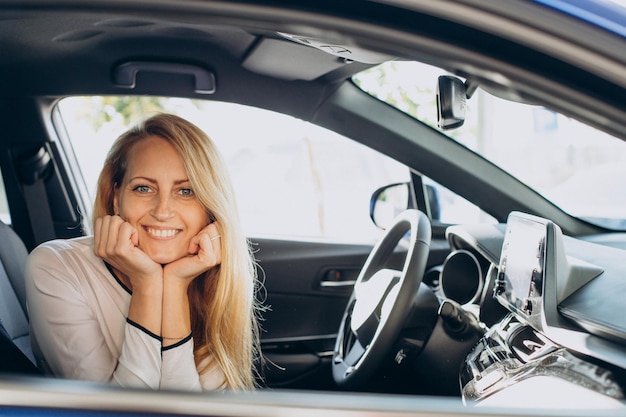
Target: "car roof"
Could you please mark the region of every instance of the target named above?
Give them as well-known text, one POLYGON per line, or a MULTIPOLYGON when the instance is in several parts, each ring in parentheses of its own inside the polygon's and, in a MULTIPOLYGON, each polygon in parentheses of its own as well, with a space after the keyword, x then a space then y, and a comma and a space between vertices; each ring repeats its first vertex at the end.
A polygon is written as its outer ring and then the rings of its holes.
MULTIPOLYGON (((495 75, 477 65, 484 62, 477 57, 471 66, 467 62, 477 51, 473 42, 485 39, 481 46, 493 57, 514 65, 524 62, 507 51, 510 41, 519 48, 532 47, 555 58, 554 65, 569 63, 623 86, 626 82, 611 61, 625 62, 616 33, 623 29, 623 8, 597 1, 586 1, 573 4, 555 1, 459 2, 454 9, 439 1, 347 1, 343 2, 279 1, 275 2, 153 1, 42 1, 26 0, 19 2, 7 1, 0 5, 0 47, 11 60, 0 67, 0 92, 39 95, 105 93, 120 93, 120 89, 111 83, 111 71, 123 61, 133 59, 183 62, 199 61, 207 67, 225 65, 219 76, 227 80, 228 72, 236 72, 232 78, 245 79, 242 75, 270 77, 266 80, 301 81, 331 85, 370 65, 394 58, 424 58, 459 74, 481 78, 483 82, 502 85, 495 75), (576 44, 593 45, 595 54, 576 59, 576 44), (394 37, 400 34, 381 30, 384 26, 415 33, 415 39, 394 37), (458 49, 442 50, 438 41, 456 45, 458 49), (519 25, 530 23, 537 29, 533 33, 519 25), (415 41, 420 42, 421 50, 415 51, 415 41)), ((522 74, 506 73, 514 70, 501 67, 497 71, 513 86, 522 74)), ((135 93, 167 94, 175 88, 166 91, 158 85, 135 93)), ((525 54, 532 58, 528 49, 520 49, 518 55, 525 54)), ((306 100, 308 91, 298 93, 306 100)), ((294 87, 301 87, 309 83, 302 82, 294 87)))
POLYGON ((574 2, 561 0, 534 0, 536 3, 544 5, 565 14, 576 18, 620 36, 626 39, 626 2, 618 0, 599 1, 595 0, 579 0, 574 2))

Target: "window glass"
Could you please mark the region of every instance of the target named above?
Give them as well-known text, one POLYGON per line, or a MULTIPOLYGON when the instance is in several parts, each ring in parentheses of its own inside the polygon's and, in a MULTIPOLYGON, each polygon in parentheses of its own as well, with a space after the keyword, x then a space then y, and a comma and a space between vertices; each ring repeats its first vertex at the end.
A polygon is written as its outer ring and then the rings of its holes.
POLYGON ((497 219, 487 213, 474 204, 431 179, 424 176, 422 181, 427 188, 427 198, 434 199, 436 203, 431 205, 431 215, 433 218, 433 223, 438 222, 445 224, 474 223, 487 223, 494 224, 498 223, 497 219), (433 213, 433 207, 435 212, 433 213))
POLYGON ((221 102, 166 98, 100 97, 74 97, 62 100, 59 104, 61 116, 92 199, 104 158, 113 140, 131 125, 157 111, 176 113, 198 125, 215 141, 228 164, 237 194, 239 209, 246 233, 251 236, 268 235, 287 237, 314 237, 356 242, 376 240, 380 233, 369 218, 369 198, 377 188, 390 183, 408 181, 409 177, 408 169, 390 158, 335 133, 292 117, 256 108, 221 102))
POLYGON ((6 192, 3 179, 0 172, 0 220, 7 225, 11 225, 11 219, 6 192))
MULTIPOLYGON (((466 104, 466 121, 460 128, 440 131, 448 136, 502 168, 570 214, 604 227, 626 230, 626 183, 620 179, 626 177, 626 165, 622 163, 626 156, 626 142, 546 108, 508 100, 490 94, 479 87, 466 104)), ((437 128, 436 86, 438 76, 447 74, 444 70, 421 63, 393 61, 383 64, 356 75, 353 80, 363 90, 431 126, 437 128)))

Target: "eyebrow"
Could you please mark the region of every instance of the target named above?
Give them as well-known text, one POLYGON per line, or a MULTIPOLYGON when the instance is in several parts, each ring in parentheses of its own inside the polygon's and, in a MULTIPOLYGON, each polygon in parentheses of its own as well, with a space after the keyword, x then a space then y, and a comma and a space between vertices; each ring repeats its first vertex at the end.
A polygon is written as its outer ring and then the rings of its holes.
MULTIPOLYGON (((137 176, 129 179, 129 184, 130 182, 139 181, 145 181, 153 183, 159 182, 155 179, 147 177, 141 176, 137 176)), ((190 179, 181 179, 179 180, 175 180, 173 184, 178 185, 191 182, 188 180, 190 179)))

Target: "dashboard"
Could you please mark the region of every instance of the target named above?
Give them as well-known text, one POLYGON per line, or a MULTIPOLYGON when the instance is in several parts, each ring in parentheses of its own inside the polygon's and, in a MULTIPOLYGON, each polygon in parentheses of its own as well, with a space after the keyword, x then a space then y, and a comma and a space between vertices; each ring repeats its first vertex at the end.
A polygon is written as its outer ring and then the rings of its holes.
POLYGON ((444 297, 463 297, 457 301, 470 311, 475 311, 488 330, 466 357, 459 377, 464 401, 479 404, 510 405, 510 398, 524 399, 520 405, 537 405, 537 401, 553 401, 556 407, 560 394, 570 401, 584 399, 593 400, 594 406, 610 408, 624 407, 624 384, 626 380, 626 322, 623 318, 622 298, 626 291, 626 250, 585 239, 576 239, 563 235, 559 226, 549 220, 519 212, 512 212, 504 225, 461 225, 448 228, 446 236, 453 250, 441 269, 441 292, 444 297), (523 389, 526 395, 510 394, 523 389), (475 287, 475 296, 469 297, 475 287))

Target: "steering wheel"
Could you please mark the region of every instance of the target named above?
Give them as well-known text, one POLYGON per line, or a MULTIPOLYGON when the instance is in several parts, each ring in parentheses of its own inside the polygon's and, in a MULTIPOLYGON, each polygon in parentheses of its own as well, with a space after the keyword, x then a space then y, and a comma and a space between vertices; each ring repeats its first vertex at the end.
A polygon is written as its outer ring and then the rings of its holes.
POLYGON ((375 370, 381 361, 390 351, 398 337, 412 305, 421 283, 427 262, 431 237, 431 226, 428 217, 418 210, 407 210, 398 215, 393 224, 374 247, 359 274, 340 326, 334 350, 332 368, 334 381, 343 388, 354 388, 364 383, 375 370), (406 244, 408 238, 408 245, 406 257, 403 262, 402 271, 386 268, 387 262, 397 246, 406 244))

